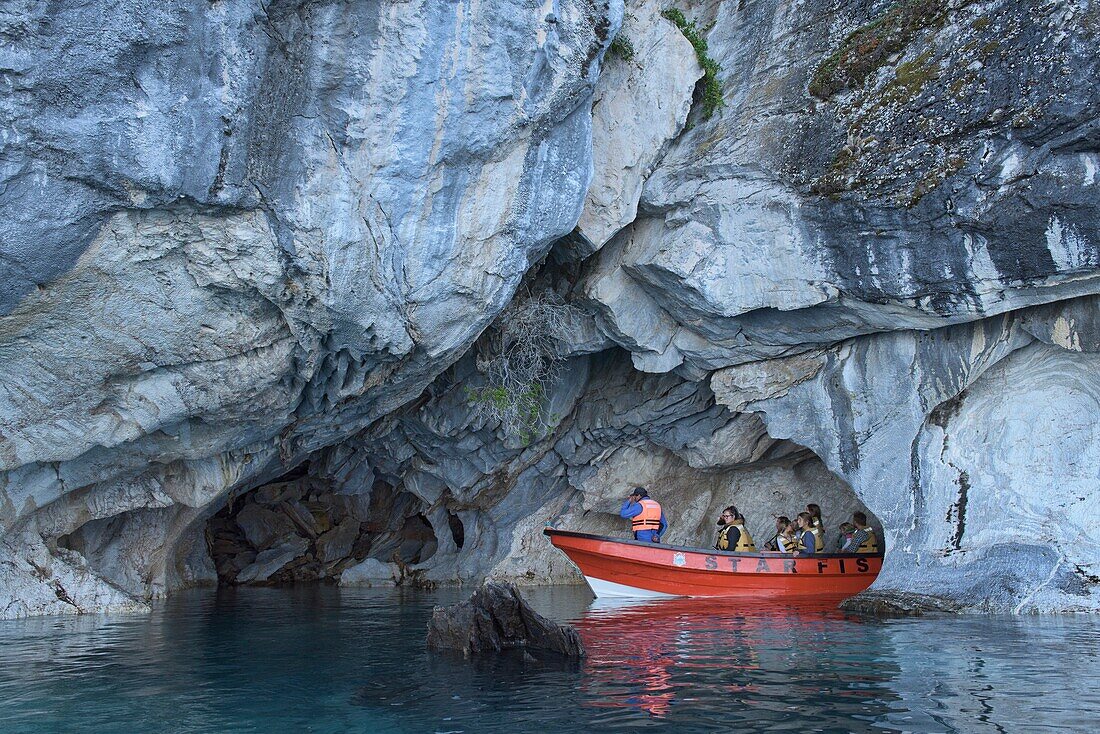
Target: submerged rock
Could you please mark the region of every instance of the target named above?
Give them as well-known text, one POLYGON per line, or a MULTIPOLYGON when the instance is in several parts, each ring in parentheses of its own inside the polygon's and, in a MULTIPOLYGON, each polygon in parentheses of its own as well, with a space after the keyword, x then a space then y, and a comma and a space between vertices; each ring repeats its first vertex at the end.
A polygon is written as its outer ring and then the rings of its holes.
POLYGON ((927 613, 940 613, 947 614, 960 612, 964 610, 959 604, 947 599, 933 595, 898 592, 866 591, 842 602, 839 607, 846 611, 882 617, 906 617, 923 616, 927 613))
POLYGON ((520 648, 529 651, 544 651, 568 657, 582 657, 586 654, 578 633, 572 626, 559 624, 538 614, 523 600, 515 586, 511 583, 490 581, 477 590, 468 600, 448 607, 436 607, 428 626, 427 646, 431 650, 439 651, 452 650, 461 651, 466 655, 520 648))

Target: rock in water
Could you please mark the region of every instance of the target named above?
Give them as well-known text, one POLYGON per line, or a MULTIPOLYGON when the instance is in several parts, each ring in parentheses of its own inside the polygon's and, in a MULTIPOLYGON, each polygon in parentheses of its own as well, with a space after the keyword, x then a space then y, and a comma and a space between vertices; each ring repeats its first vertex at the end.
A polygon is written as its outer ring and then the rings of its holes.
POLYGON ((465 601, 448 607, 436 607, 428 626, 427 647, 434 651, 461 650, 466 656, 472 653, 499 652, 506 649, 542 650, 574 658, 586 656, 585 650, 576 629, 569 625, 558 624, 538 614, 523 600, 515 586, 511 583, 489 581, 465 601))

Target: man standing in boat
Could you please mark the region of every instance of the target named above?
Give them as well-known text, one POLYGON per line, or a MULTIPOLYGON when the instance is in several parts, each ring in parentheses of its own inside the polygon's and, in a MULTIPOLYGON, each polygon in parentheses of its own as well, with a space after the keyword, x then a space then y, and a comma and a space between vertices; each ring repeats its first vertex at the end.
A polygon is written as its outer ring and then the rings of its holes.
POLYGON ((637 486, 623 503, 620 512, 621 517, 631 519, 634 539, 641 541, 659 543, 661 537, 668 526, 660 504, 649 498, 647 490, 637 486))

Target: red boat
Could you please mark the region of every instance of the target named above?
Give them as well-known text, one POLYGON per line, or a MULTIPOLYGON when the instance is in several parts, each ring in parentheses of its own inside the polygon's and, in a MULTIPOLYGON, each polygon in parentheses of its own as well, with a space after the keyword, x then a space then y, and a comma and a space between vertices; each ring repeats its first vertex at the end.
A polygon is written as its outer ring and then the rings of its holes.
POLYGON ((597 597, 620 597, 649 598, 687 596, 691 597, 818 598, 842 599, 867 589, 877 576, 882 566, 882 554, 822 554, 797 558, 787 554, 770 552, 740 553, 698 549, 607 537, 546 528, 545 535, 576 564, 597 597))

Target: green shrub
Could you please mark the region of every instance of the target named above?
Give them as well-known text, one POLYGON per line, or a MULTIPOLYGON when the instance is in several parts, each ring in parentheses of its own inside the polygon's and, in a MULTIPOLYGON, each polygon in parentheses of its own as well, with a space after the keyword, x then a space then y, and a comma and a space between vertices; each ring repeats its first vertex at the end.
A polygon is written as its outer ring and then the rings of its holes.
POLYGON ((635 49, 629 37, 625 34, 620 32, 613 40, 610 46, 609 51, 612 55, 626 61, 634 60, 635 54, 635 49))
POLYGON ((721 85, 718 76, 721 70, 720 64, 708 55, 708 44, 699 32, 695 24, 687 20, 682 11, 677 8, 673 7, 662 11, 662 16, 676 25, 695 50, 697 60, 704 72, 702 80, 702 106, 704 119, 708 119, 717 111, 724 107, 721 85))
POLYGON ((481 413, 495 417, 503 423, 507 431, 518 436, 525 446, 541 433, 545 427, 543 417, 544 388, 540 383, 534 382, 517 389, 496 385, 479 388, 466 387, 466 400, 477 407, 481 413))

